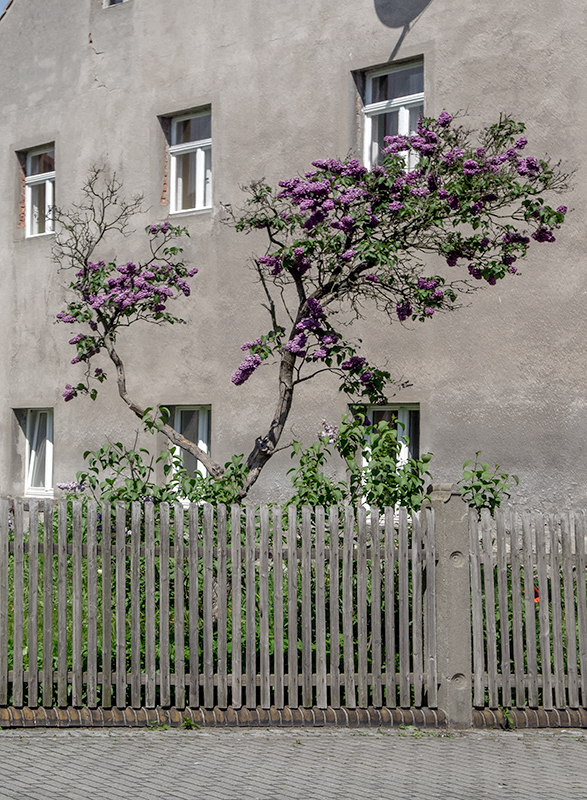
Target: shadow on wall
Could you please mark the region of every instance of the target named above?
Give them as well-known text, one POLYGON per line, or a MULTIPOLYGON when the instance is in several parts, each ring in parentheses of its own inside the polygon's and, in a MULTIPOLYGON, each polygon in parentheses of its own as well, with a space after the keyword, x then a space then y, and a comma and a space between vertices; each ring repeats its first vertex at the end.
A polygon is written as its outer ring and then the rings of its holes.
POLYGON ((397 42, 390 56, 389 61, 394 58, 407 34, 417 19, 430 4, 434 0, 374 0, 375 10, 380 21, 389 28, 401 28, 403 29, 397 42))

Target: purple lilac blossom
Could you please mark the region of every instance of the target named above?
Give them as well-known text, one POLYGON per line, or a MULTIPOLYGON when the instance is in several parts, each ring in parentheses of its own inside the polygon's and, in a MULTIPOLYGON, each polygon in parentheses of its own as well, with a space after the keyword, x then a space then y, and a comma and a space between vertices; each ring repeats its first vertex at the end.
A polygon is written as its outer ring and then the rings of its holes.
POLYGON ((325 347, 321 347, 313 353, 313 358, 317 360, 326 358, 329 354, 329 350, 325 347))
POLYGON ((307 301, 307 306, 312 317, 316 318, 320 318, 324 317, 324 310, 320 303, 314 298, 310 297, 307 301))
POLYGON ((341 368, 344 370, 349 370, 354 371, 359 369, 366 365, 367 363, 366 359, 362 357, 356 355, 341 364, 341 368))
POLYGON ((514 149, 520 150, 524 149, 528 142, 527 138, 525 136, 521 136, 514 144, 514 149))
POLYGON ((558 207, 557 207, 556 211, 559 213, 563 214, 563 215, 567 213, 568 209, 567 206, 562 205, 558 207))
POLYGON ((379 276, 376 274, 368 274, 366 275, 365 276, 365 280, 370 282, 373 283, 378 283, 379 281, 379 276))
POLYGON ((333 345, 337 343, 339 339, 338 335, 332 333, 328 333, 323 336, 321 340, 323 344, 328 345, 333 345))
POLYGON ((66 384, 65 388, 65 392, 61 393, 64 399, 66 403, 67 402, 71 400, 76 396, 76 392, 70 384, 66 384))
POLYGON ((446 111, 442 111, 436 121, 436 125, 439 127, 445 127, 449 125, 452 120, 452 116, 446 111))
POLYGON ((373 375, 373 373, 369 371, 364 371, 366 372, 362 373, 359 379, 362 384, 366 385, 370 383, 372 379, 373 375))
POLYGON ((291 340, 285 345, 285 349, 292 353, 297 355, 301 354, 306 344, 307 340, 307 336, 303 332, 298 334, 291 340))
POLYGON ((538 242, 554 242, 555 238, 552 232, 548 228, 541 227, 531 235, 534 240, 538 242))
POLYGON ((404 205, 400 202, 398 201, 394 201, 388 205, 388 208, 390 212, 395 213, 400 211, 404 209, 404 205))
POLYGON ((262 363, 260 356, 249 354, 243 362, 239 366, 233 375, 231 379, 234 385, 239 386, 245 382, 262 363))
POLYGON ((255 341, 245 343, 241 346, 241 350, 244 351, 250 350, 252 348, 261 344, 261 339, 260 337, 254 340, 255 341))
POLYGON ((406 320, 411 316, 413 312, 411 304, 407 301, 405 301, 396 305, 396 311, 399 321, 402 322, 406 320))
POLYGON ((428 316, 432 316, 435 312, 434 308, 428 307, 426 307, 424 311, 424 314, 428 316))

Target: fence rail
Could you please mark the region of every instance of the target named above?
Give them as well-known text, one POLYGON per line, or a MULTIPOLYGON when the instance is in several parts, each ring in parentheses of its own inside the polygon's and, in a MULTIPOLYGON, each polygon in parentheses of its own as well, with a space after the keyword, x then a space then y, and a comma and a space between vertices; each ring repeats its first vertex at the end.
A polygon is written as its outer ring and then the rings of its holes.
POLYGON ((431 509, 412 515, 377 509, 290 509, 285 519, 280 509, 168 505, 97 506, 92 502, 15 501, 13 510, 4 499, 0 503, 0 705, 29 706, 205 707, 344 706, 352 708, 437 705, 434 514, 431 509))
POLYGON ((587 565, 585 539, 586 530, 585 515, 575 513, 546 515, 512 510, 497 512, 495 520, 484 514, 480 523, 474 513, 470 517, 471 590, 473 633, 473 701, 475 706, 508 707, 578 708, 587 706, 587 565))

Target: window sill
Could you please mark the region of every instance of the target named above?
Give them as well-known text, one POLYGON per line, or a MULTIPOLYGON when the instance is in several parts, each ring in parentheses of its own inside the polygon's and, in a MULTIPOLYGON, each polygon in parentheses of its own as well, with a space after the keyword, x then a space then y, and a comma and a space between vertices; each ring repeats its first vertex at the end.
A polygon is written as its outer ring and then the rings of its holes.
POLYGON ((170 212, 169 216, 175 219, 179 217, 209 214, 213 211, 213 206, 200 209, 189 209, 177 211, 170 212))
POLYGON ((38 489, 30 489, 24 492, 24 498, 35 499, 54 499, 54 493, 53 489, 48 490, 38 489))
POLYGON ((26 240, 35 239, 39 239, 55 235, 55 231, 48 231, 50 232, 46 232, 37 234, 26 234, 25 237, 26 240))

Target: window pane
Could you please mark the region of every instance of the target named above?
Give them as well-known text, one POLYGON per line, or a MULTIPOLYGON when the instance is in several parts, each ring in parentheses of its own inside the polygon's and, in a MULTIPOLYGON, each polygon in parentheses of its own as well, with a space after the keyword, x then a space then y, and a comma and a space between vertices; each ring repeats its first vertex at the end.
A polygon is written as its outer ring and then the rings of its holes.
POLYGON ((384 137, 398 135, 399 110, 395 110, 391 112, 377 115, 372 118, 373 131, 372 144, 372 165, 380 164, 382 160, 381 151, 385 146, 384 137))
POLYGON ((174 145, 187 143, 211 138, 211 114, 205 114, 178 121, 174 124, 174 135, 172 143, 174 145))
POLYGON ((30 482, 31 487, 46 488, 46 468, 47 446, 47 412, 41 412, 37 414, 33 414, 33 435, 30 443, 31 453, 31 459, 33 466, 30 482))
MULTIPOLYGON (((192 442, 198 443, 199 439, 199 411, 196 409, 182 409, 180 412, 180 428, 179 432, 192 442)), ((182 449, 182 457, 185 469, 191 476, 198 470, 198 461, 193 455, 182 449)))
POLYGON ((419 458, 420 451, 419 447, 420 433, 420 412, 417 410, 409 410, 409 421, 407 433, 409 438, 409 454, 411 458, 419 458))
POLYGON ((43 153, 39 153, 31 156, 28 175, 32 175, 55 171, 54 149, 43 153))
POLYGON ((371 103, 379 102, 398 98, 418 93, 423 92, 424 88, 423 83, 423 66, 422 64, 391 72, 385 75, 379 76, 372 79, 372 94, 371 103))
POLYGON ((409 108, 409 134, 412 135, 417 132, 417 125, 420 118, 423 117, 424 111, 423 105, 419 105, 409 108))
POLYGON ((177 174, 177 193, 176 206, 177 210, 193 209, 196 205, 196 168, 197 152, 191 152, 176 156, 177 174))
POLYGON ((212 204, 212 199, 211 194, 212 190, 211 171, 211 148, 209 147, 204 150, 205 155, 204 176, 204 200, 203 205, 209 208, 212 204))
POLYGON ((36 234, 45 233, 47 228, 46 209, 47 205, 46 190, 46 185, 44 181, 31 186, 31 233, 36 234))

